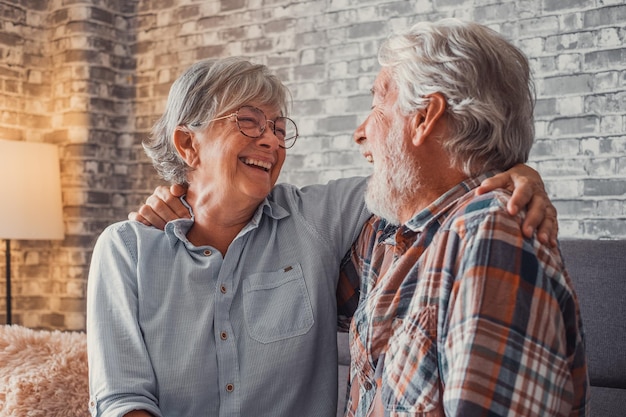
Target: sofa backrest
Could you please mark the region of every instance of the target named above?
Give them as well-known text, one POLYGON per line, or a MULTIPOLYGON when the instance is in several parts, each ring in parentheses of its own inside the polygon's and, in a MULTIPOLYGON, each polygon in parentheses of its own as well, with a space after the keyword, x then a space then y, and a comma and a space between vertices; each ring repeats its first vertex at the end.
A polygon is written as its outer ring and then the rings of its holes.
POLYGON ((565 265, 572 279, 579 301, 586 340, 586 347, 591 387, 591 417, 626 417, 626 240, 580 240, 561 240, 560 247, 565 265))

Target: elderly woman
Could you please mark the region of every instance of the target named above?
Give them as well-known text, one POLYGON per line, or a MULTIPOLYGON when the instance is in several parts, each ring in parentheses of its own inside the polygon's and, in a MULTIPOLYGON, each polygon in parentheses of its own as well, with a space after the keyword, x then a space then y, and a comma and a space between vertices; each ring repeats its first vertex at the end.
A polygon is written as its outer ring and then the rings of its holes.
POLYGON ((337 378, 336 349, 336 289, 339 263, 369 216, 363 201, 365 179, 358 178, 300 189, 287 185, 275 185, 288 149, 297 139, 297 126, 287 115, 288 89, 264 67, 234 57, 222 60, 197 62, 181 75, 172 86, 164 115, 156 124, 145 148, 160 175, 168 181, 187 184, 186 204, 193 209, 193 218, 170 221, 164 231, 128 221, 111 225, 101 235, 94 250, 88 286, 88 336, 91 406, 93 416, 119 416, 139 409, 155 416, 333 416, 336 412, 337 378))
POLYGON ((276 183, 288 148, 297 140, 297 125, 287 117, 288 91, 266 68, 239 58, 200 61, 184 72, 172 86, 164 115, 159 119, 145 148, 160 175, 168 181, 187 185, 183 202, 193 216, 168 222, 164 232, 130 220, 109 226, 98 239, 93 255, 88 286, 88 341, 92 416, 332 416, 336 414, 337 382, 336 335, 337 310, 335 293, 340 262, 370 215, 363 202, 365 178, 353 178, 302 188, 276 183))

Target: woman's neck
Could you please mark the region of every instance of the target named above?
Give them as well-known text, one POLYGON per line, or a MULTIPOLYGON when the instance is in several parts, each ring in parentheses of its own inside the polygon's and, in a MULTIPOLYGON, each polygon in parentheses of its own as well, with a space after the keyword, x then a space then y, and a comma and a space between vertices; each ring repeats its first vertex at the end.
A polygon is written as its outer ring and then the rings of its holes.
POLYGON ((187 192, 187 201, 192 208, 194 215, 194 223, 187 234, 189 241, 197 246, 209 245, 214 247, 224 255, 232 242, 243 228, 249 223, 262 201, 240 201, 231 197, 227 198, 215 196, 211 199, 197 195, 192 191, 187 192))

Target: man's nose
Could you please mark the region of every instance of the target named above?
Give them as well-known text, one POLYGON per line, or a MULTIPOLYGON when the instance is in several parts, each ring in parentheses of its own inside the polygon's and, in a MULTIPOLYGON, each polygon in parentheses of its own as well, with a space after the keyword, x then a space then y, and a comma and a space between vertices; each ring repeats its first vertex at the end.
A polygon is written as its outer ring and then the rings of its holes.
POLYGON ((366 138, 365 133, 365 125, 367 121, 368 120, 366 120, 358 126, 353 135, 353 139, 356 143, 360 145, 366 138))

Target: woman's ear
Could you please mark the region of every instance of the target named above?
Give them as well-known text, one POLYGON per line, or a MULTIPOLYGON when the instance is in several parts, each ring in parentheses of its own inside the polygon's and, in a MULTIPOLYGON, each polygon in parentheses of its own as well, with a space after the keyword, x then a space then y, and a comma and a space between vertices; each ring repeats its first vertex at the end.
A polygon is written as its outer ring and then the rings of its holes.
POLYGON ((446 105, 446 98, 440 93, 434 93, 426 96, 429 100, 425 108, 417 112, 412 121, 412 126, 415 132, 413 136, 413 141, 414 145, 419 145, 436 130, 438 123, 442 120, 445 113, 446 105))
POLYGON ((193 132, 179 125, 174 131, 173 140, 174 145, 178 153, 188 166, 195 168, 199 160, 197 147, 193 132))

